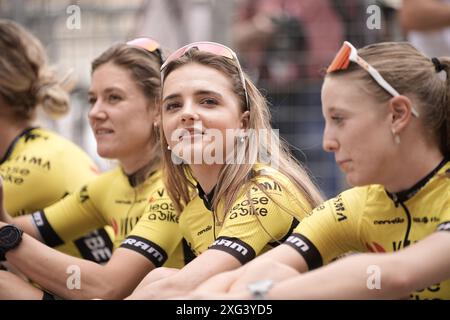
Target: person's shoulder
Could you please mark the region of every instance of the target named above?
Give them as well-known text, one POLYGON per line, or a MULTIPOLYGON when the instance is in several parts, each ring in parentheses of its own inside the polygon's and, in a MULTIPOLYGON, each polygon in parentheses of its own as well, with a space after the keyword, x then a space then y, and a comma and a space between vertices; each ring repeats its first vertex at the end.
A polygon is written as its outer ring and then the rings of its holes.
POLYGON ((28 150, 33 152, 33 154, 45 156, 45 158, 51 159, 55 162, 59 162, 64 164, 77 165, 81 165, 86 163, 96 168, 92 159, 88 156, 86 152, 73 142, 66 138, 50 130, 43 128, 35 128, 23 136, 23 140, 28 150))
POLYGON ((121 166, 117 166, 113 168, 104 172, 100 173, 96 179, 94 180, 105 181, 124 180, 126 179, 126 177, 121 168, 119 167, 121 166))
POLYGON ((117 188, 118 185, 122 184, 125 180, 125 178, 120 168, 121 167, 117 167, 102 173, 94 177, 84 184, 84 188, 85 187, 92 191, 95 190, 99 190, 99 192, 104 192, 111 188, 117 188))
POLYGON ((78 173, 84 173, 89 172, 93 175, 97 174, 97 166, 83 150, 70 141, 47 129, 41 128, 31 128, 23 133, 17 142, 13 152, 14 156, 22 161, 31 165, 35 168, 40 168, 52 172, 59 172, 56 168, 61 169, 65 174, 78 173))
POLYGON ((37 142, 51 146, 59 147, 62 145, 72 145, 73 143, 69 140, 61 135, 49 129, 43 128, 38 127, 31 130, 24 135, 24 140, 30 140, 34 142, 37 142))
POLYGON ((156 188, 165 188, 164 179, 163 174, 161 169, 159 169, 150 174, 146 180, 146 184, 147 183, 155 187, 156 188))
POLYGON ((383 186, 375 185, 367 185, 363 186, 358 186, 347 189, 338 194, 337 196, 328 201, 344 201, 348 205, 357 205, 355 204, 364 205, 367 201, 370 196, 376 196, 382 192, 384 192, 383 186))
POLYGON ((169 201, 171 202, 166 186, 164 182, 164 178, 161 170, 159 169, 149 175, 149 176, 144 183, 146 187, 142 191, 149 195, 150 199, 169 201))
MULTIPOLYGON (((438 173, 440 178, 444 178, 442 179, 442 183, 448 186, 449 184, 450 186, 450 161, 448 161, 438 173)), ((450 187, 448 191, 450 192, 450 187)))
POLYGON ((45 130, 41 128, 33 128, 27 130, 23 133, 22 133, 20 137, 17 141, 17 148, 23 152, 38 154, 46 153, 49 147, 54 139, 54 135, 51 131, 45 130))
POLYGON ((444 201, 446 202, 450 202, 450 161, 448 161, 438 172, 433 178, 429 186, 429 191, 426 197, 428 197, 429 201, 436 202, 440 202, 444 201))
POLYGON ((262 190, 260 191, 276 192, 280 192, 289 191, 289 189, 293 190, 294 186, 290 179, 279 170, 275 168, 271 167, 267 165, 258 164, 253 167, 252 173, 253 179, 252 178, 253 183, 252 190, 255 191, 262 190))
POLYGON ((385 192, 383 186, 374 184, 369 184, 371 185, 358 186, 352 187, 341 192, 342 195, 347 196, 351 196, 360 197, 365 196, 371 193, 374 193, 385 192))

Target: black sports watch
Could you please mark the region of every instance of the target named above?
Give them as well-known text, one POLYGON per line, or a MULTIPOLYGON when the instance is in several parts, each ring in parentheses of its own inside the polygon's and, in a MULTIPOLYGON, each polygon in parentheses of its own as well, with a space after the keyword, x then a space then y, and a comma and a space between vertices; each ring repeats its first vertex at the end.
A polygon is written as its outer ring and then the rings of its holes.
POLYGON ((273 285, 274 282, 271 280, 262 280, 252 283, 248 284, 247 288, 252 294, 254 299, 259 300, 264 300, 266 299, 266 295, 269 290, 273 285))
POLYGON ((7 225, 0 228, 0 261, 5 261, 6 259, 5 255, 8 251, 13 249, 17 247, 20 243, 22 240, 23 231, 15 226, 13 225, 7 225))

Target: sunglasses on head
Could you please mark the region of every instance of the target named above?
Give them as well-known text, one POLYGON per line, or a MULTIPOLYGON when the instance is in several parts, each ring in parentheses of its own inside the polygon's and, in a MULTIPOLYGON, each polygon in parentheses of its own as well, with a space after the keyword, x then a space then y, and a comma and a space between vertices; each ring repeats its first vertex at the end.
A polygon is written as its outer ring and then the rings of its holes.
POLYGON ((151 53, 156 54, 159 59, 161 64, 165 63, 164 62, 160 48, 161 48, 160 44, 156 41, 150 38, 136 38, 125 43, 128 45, 142 48, 151 53))
MULTIPOLYGON (((330 65, 327 69, 326 74, 331 73, 338 70, 346 70, 349 66, 351 61, 357 64, 369 73, 374 80, 384 89, 390 94, 395 97, 400 95, 381 75, 378 71, 357 54, 357 50, 352 44, 347 41, 345 41, 330 65)), ((419 114, 416 109, 412 106, 412 114, 417 117, 419 117, 419 114)))
POLYGON ((204 42, 195 42, 182 47, 174 52, 169 56, 161 67, 161 72, 162 82, 163 84, 163 72, 169 63, 180 58, 187 52, 192 48, 196 48, 198 51, 205 52, 224 57, 235 61, 238 69, 240 78, 245 95, 246 105, 246 110, 249 110, 249 102, 245 79, 243 71, 235 52, 231 49, 223 45, 218 43, 210 42, 202 41, 204 42))

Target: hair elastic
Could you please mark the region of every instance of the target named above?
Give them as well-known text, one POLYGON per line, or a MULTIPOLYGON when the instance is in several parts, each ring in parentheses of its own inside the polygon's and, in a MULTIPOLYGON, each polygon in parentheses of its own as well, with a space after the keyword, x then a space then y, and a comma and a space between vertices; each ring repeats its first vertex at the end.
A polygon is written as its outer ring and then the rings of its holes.
POLYGON ((438 73, 445 69, 444 65, 442 65, 439 59, 435 57, 431 59, 431 60, 435 67, 436 72, 438 73))

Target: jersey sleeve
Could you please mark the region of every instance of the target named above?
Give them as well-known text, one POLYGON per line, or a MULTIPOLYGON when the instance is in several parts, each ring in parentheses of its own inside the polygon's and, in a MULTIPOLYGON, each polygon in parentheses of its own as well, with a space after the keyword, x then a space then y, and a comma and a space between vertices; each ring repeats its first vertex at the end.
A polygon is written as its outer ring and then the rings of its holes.
POLYGON ((53 247, 76 239, 91 231, 107 225, 107 223, 95 204, 100 200, 93 200, 99 192, 95 189, 101 188, 101 184, 97 183, 98 178, 87 185, 81 187, 76 193, 69 195, 62 200, 49 207, 34 213, 33 218, 34 222, 46 244, 53 247))
POLYGON ((268 245, 274 246, 284 241, 293 230, 298 223, 294 216, 300 211, 306 212, 305 207, 309 207, 306 200, 302 199, 300 196, 296 197, 288 191, 289 185, 280 181, 267 177, 257 179, 257 183, 250 188, 248 195, 244 193, 236 200, 231 209, 225 217, 223 226, 215 241, 209 248, 227 252, 233 256, 243 264, 251 260, 257 255, 268 245))
POLYGON ((166 194, 159 189, 150 195, 148 204, 144 210, 144 212, 136 226, 132 230, 125 240, 121 244, 120 248, 125 248, 137 252, 141 254, 153 263, 155 267, 159 267, 163 265, 171 254, 172 255, 179 244, 182 238, 178 223, 178 218, 173 205, 169 198, 160 194, 166 194))
POLYGON ((288 245, 296 250, 305 260, 310 270, 321 266, 343 254, 355 250, 360 250, 359 243, 359 217, 363 214, 366 192, 364 188, 353 188, 342 193, 336 197, 323 203, 313 210, 310 216, 302 220, 289 237, 284 244, 288 245))

